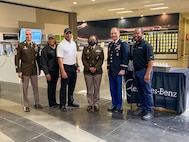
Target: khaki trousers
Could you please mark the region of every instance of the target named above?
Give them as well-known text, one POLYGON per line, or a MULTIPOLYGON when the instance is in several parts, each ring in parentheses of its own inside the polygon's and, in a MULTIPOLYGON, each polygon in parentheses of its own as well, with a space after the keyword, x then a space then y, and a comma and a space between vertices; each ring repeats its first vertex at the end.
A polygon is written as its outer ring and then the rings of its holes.
POLYGON ((38 84, 37 75, 33 75, 29 76, 23 76, 22 80, 23 92, 23 96, 24 106, 30 107, 29 106, 28 91, 29 80, 31 80, 32 89, 33 89, 34 104, 39 104, 39 97, 38 84))
POLYGON ((92 75, 88 75, 86 74, 84 75, 87 89, 87 94, 88 104, 91 106, 97 106, 99 105, 100 95, 100 87, 102 76, 102 74, 92 75))

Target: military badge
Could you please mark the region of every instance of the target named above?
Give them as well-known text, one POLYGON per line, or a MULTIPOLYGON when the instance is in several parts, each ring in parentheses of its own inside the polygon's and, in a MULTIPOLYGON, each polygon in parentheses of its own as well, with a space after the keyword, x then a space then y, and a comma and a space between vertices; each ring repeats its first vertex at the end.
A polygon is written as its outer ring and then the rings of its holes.
POLYGON ((116 46, 115 51, 116 49, 120 50, 121 45, 119 44, 120 45, 116 46))
POLYGON ((101 53, 101 50, 96 50, 97 53, 101 53))
POLYGON ((25 45, 23 49, 28 49, 25 45))

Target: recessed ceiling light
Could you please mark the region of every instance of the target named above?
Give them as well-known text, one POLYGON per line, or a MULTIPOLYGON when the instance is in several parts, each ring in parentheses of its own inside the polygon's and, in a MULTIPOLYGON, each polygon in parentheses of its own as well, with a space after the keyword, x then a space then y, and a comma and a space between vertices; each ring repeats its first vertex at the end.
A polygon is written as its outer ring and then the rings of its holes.
POLYGON ((142 18, 144 15, 141 15, 142 18))
POLYGON ((161 14, 166 15, 166 13, 163 13, 161 14))
POLYGON ((157 6, 164 5, 164 3, 156 3, 158 4, 154 4, 144 5, 144 7, 150 7, 157 6))
POLYGON ((108 9, 108 11, 113 11, 124 10, 126 8, 116 8, 112 9, 108 9))
POLYGON ((121 17, 122 20, 124 17, 121 17))
POLYGON ((150 8, 150 10, 159 10, 164 9, 168 9, 168 7, 157 7, 155 8, 150 8))
POLYGON ((115 12, 118 14, 126 13, 130 13, 134 11, 121 11, 119 12, 115 12))
POLYGON ((77 2, 73 2, 73 4, 77 4, 77 2))
POLYGON ((96 0, 91 0, 93 2, 96 0))

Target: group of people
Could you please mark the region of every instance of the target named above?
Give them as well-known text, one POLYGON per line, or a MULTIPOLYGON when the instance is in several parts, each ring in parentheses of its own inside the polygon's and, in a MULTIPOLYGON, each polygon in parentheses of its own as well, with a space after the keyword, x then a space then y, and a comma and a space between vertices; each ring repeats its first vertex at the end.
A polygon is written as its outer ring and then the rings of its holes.
MULTIPOLYGON (((79 107, 79 105, 75 103, 73 95, 77 77, 77 72, 80 72, 80 68, 78 62, 76 43, 72 39, 72 33, 71 29, 67 28, 64 31, 65 39, 57 45, 53 34, 48 34, 48 44, 42 49, 41 56, 38 55, 39 50, 38 46, 32 41, 32 34, 30 30, 25 31, 26 40, 18 45, 16 54, 15 55, 15 60, 16 70, 18 73, 18 77, 22 79, 23 91, 24 111, 29 112, 28 88, 29 80, 30 78, 32 84, 34 100, 34 108, 39 109, 43 108, 39 101, 39 97, 37 77, 40 73, 38 69, 44 71, 47 82, 47 90, 49 107, 57 108, 58 106, 61 111, 66 112, 66 97, 68 93, 68 100, 67 105, 71 107, 79 107), (60 105, 56 102, 56 87, 59 76, 61 76, 60 101, 60 105)), ((133 114, 141 116, 143 120, 149 120, 153 118, 153 98, 151 88, 151 84, 153 72, 152 70, 154 57, 152 47, 148 42, 144 40, 144 32, 142 28, 136 28, 134 32, 133 38, 135 42, 132 49, 134 70, 133 73, 134 78, 136 79, 140 106, 133 114)), ((108 74, 111 98, 112 98, 112 106, 107 110, 110 112, 118 112, 122 113, 123 110, 122 105, 122 77, 126 75, 129 61, 130 59, 130 47, 127 42, 120 40, 120 32, 118 28, 115 27, 111 29, 110 34, 112 41, 108 46, 107 70, 108 74)), ((90 111, 99 112, 100 86, 103 72, 102 67, 104 59, 104 55, 103 48, 98 45, 98 37, 92 34, 88 39, 88 46, 84 47, 81 58, 84 68, 84 77, 86 85, 87 93, 88 106, 86 110, 90 111)))

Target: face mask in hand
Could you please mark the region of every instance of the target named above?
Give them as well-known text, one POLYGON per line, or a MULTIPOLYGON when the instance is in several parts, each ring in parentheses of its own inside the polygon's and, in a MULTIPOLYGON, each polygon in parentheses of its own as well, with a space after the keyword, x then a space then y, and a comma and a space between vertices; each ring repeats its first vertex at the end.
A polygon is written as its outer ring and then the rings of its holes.
POLYGON ((97 42, 91 41, 89 43, 90 46, 94 46, 96 43, 97 42))

